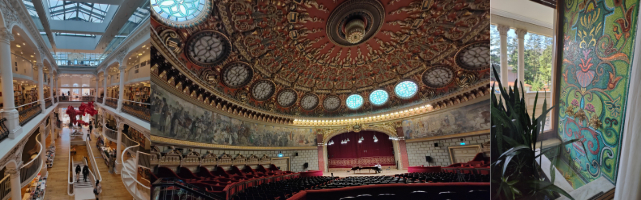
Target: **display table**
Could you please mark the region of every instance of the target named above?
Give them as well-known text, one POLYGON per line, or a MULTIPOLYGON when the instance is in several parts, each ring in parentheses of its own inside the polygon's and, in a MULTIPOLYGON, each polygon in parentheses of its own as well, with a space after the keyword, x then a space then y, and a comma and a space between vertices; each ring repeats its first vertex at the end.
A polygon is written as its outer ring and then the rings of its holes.
POLYGON ((47 155, 47 161, 46 163, 48 168, 51 168, 53 165, 54 160, 55 156, 55 145, 52 144, 47 151, 46 157, 47 155))
POLYGON ((114 151, 113 150, 113 149, 109 147, 101 146, 100 149, 101 154, 103 159, 104 160, 106 165, 109 166, 109 156, 108 152, 114 151))
POLYGON ((44 177, 39 174, 33 179, 31 184, 29 188, 30 192, 25 193, 22 199, 23 200, 44 200, 45 198, 45 194, 46 182, 48 174, 48 171, 44 177))

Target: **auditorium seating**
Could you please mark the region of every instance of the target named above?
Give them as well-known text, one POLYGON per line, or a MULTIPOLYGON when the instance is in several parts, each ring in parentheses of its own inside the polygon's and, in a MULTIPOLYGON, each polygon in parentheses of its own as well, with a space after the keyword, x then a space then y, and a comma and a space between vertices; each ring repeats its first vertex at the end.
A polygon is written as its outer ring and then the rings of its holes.
POLYGON ((490 182, 490 175, 468 173, 468 174, 463 173, 441 172, 415 172, 413 173, 396 174, 395 176, 404 178, 409 179, 410 182, 417 183, 426 183, 447 182, 490 182))
POLYGON ((314 188, 315 189, 322 189, 341 188, 346 187, 366 185, 383 184, 402 183, 406 183, 406 179, 402 177, 382 176, 356 176, 354 177, 347 177, 340 179, 335 180, 325 185, 314 188))
POLYGON ((253 200, 274 199, 278 199, 283 200, 289 197, 293 194, 306 189, 310 189, 329 182, 337 178, 337 177, 316 176, 314 177, 302 177, 280 181, 262 184, 257 186, 249 187, 233 196, 232 199, 237 200, 253 200))
POLYGON ((481 200, 490 200, 490 195, 489 191, 490 187, 490 182, 484 183, 428 183, 406 184, 390 184, 368 185, 318 190, 308 190, 302 191, 287 199, 290 200, 388 200, 405 199, 412 200, 416 199, 443 200, 466 200, 470 199, 481 200))

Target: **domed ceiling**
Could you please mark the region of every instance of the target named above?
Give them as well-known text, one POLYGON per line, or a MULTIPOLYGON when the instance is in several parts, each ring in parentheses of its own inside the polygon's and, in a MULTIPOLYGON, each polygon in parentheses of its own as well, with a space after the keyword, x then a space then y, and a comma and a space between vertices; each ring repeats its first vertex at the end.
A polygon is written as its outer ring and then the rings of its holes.
POLYGON ((201 80, 191 80, 206 83, 208 90, 235 99, 246 106, 280 114, 323 117, 356 115, 392 110, 424 102, 475 86, 489 81, 489 1, 469 0, 445 0, 441 1, 425 0, 346 0, 236 1, 219 0, 207 1, 202 0, 180 1, 159 1, 151 6, 154 19, 152 23, 157 38, 163 45, 158 50, 176 55, 182 67, 201 80), (181 16, 201 16, 203 19, 193 18, 171 22, 181 16), (168 13, 161 10, 178 10, 186 8, 184 13, 168 13), (188 7, 181 7, 180 2, 189 2, 188 7))

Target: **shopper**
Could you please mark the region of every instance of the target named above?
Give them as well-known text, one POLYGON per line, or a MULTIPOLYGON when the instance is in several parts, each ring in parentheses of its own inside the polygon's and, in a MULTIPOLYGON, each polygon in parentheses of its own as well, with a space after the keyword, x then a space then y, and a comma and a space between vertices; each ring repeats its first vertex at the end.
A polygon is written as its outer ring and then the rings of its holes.
POLYGON ((89 168, 85 165, 83 168, 82 172, 84 176, 84 181, 87 182, 87 177, 89 173, 89 168))
POLYGON ((100 199, 99 198, 99 196, 101 192, 101 185, 99 180, 96 180, 96 185, 94 189, 94 193, 96 197, 96 200, 100 199))
POLYGON ((78 165, 80 164, 78 164, 75 169, 76 177, 77 177, 77 181, 78 183, 80 178, 79 175, 81 171, 81 167, 78 165))

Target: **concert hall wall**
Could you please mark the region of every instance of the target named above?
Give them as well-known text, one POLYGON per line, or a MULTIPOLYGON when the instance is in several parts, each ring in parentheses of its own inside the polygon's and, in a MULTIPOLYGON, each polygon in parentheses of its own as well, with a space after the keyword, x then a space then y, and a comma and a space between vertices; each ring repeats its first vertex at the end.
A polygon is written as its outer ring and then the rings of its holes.
POLYGON ((380 164, 383 166, 395 166, 394 152, 392 140, 390 140, 388 135, 384 133, 372 131, 362 131, 358 132, 350 132, 337 135, 329 140, 334 142, 334 145, 327 145, 329 168, 350 168, 354 166, 373 166, 376 164, 380 164), (341 144, 340 142, 349 138, 350 141, 345 144, 341 144), (373 136, 377 137, 378 141, 374 142, 373 136), (359 138, 363 138, 362 143, 358 143, 359 138))
POLYGON ((317 145, 317 141, 316 130, 309 128, 299 128, 284 126, 276 126, 265 123, 258 123, 240 120, 202 108, 189 102, 184 100, 160 87, 156 84, 152 84, 152 95, 151 134, 158 136, 189 141, 224 145, 245 146, 286 147, 308 147, 317 145))
POLYGON ((491 104, 489 99, 477 103, 446 111, 421 117, 411 119, 403 120, 402 124, 404 133, 407 139, 414 139, 465 133, 490 129, 490 107, 487 105, 491 104))

